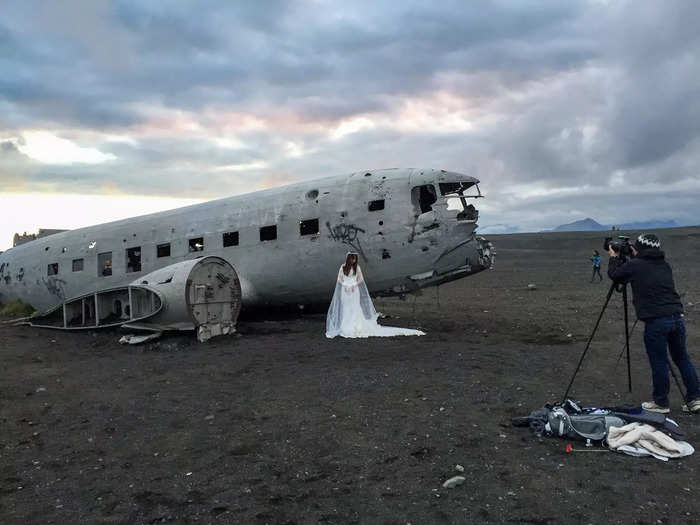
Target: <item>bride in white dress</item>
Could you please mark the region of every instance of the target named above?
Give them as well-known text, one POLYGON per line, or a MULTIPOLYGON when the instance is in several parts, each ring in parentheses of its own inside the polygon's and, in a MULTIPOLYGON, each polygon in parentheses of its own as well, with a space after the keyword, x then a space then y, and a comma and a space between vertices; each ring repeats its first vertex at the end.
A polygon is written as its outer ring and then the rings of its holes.
POLYGON ((373 336, 426 335, 422 331, 395 327, 382 326, 377 323, 378 315, 375 310, 360 268, 358 264, 358 257, 356 253, 351 252, 347 254, 345 264, 340 267, 338 274, 335 290, 327 316, 326 327, 326 337, 331 338, 339 336, 350 338, 361 338, 373 336))

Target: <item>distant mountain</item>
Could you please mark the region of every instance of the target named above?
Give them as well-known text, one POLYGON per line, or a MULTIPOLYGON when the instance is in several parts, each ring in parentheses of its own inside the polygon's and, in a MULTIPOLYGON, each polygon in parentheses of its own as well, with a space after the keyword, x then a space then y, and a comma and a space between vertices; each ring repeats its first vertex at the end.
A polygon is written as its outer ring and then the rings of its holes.
MULTIPOLYGON (((588 218, 559 226, 550 231, 560 232, 579 231, 598 231, 611 230, 613 225, 603 225, 591 218, 588 218)), ((625 223, 614 226, 620 230, 645 230, 677 227, 680 225, 674 220, 654 220, 650 221, 645 221, 625 223)))
POLYGON ((588 218, 558 226, 551 231, 561 232, 576 231, 601 231, 610 229, 610 227, 599 224, 598 222, 591 218, 588 218))

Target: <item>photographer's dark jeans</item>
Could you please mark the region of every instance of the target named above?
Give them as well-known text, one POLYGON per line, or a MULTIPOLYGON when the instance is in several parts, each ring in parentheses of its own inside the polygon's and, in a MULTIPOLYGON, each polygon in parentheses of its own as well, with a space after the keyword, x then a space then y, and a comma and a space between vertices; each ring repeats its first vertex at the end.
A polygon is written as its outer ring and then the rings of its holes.
POLYGON ((686 401, 691 401, 700 397, 700 386, 696 370, 686 349, 686 330, 684 318, 680 313, 676 315, 651 319, 645 322, 644 341, 652 371, 653 387, 653 398, 655 403, 663 407, 669 407, 668 395, 670 388, 667 349, 680 372, 687 391, 686 401))

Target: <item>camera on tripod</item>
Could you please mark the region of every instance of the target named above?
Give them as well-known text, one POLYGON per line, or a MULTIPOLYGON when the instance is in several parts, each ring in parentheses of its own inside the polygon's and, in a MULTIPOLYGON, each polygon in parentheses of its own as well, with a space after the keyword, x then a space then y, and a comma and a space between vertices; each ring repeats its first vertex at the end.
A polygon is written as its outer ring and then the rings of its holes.
POLYGON ((607 251, 611 248, 622 260, 626 260, 633 257, 632 246, 630 242, 630 238, 627 236, 620 235, 616 241, 613 240, 613 237, 606 237, 603 246, 605 251, 607 251))
MULTIPOLYGON (((607 294, 605 301, 592 332, 589 337, 588 341, 564 395, 562 403, 564 403, 568 397, 570 390, 583 362, 584 358, 590 347, 595 334, 599 326, 604 313, 613 294, 616 291, 621 293, 623 302, 624 318, 625 347, 627 354, 628 391, 632 393, 632 382, 630 358, 630 334, 628 312, 627 281, 613 281, 607 294)), ((612 236, 605 238, 603 246, 605 251, 611 250, 617 254, 620 262, 624 262, 634 256, 633 247, 630 241, 630 237, 619 235, 616 241, 612 236)))

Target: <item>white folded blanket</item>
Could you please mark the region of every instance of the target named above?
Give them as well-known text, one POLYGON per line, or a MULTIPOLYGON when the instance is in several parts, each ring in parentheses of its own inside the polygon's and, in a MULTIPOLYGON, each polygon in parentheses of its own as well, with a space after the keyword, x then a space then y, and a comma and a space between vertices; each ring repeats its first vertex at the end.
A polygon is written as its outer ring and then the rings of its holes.
POLYGON ((636 456, 650 455, 659 459, 666 461, 670 458, 680 458, 694 453, 694 448, 685 441, 677 441, 650 425, 635 422, 621 427, 609 427, 607 441, 610 449, 636 456))

